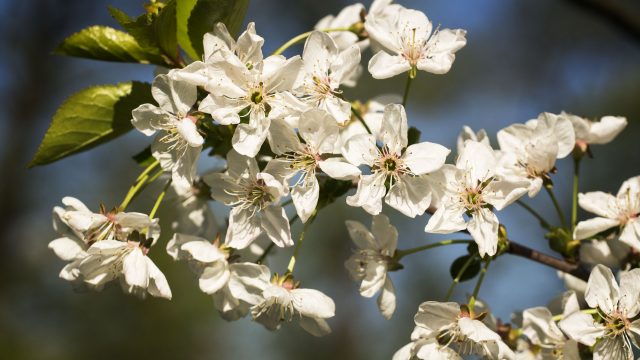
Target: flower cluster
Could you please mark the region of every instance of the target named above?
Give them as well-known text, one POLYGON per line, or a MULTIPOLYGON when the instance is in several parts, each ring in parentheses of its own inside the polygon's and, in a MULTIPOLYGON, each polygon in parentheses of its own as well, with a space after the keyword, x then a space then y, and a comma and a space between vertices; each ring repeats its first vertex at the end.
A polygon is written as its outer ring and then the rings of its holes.
POLYGON ((367 13, 361 4, 349 6, 337 16, 324 17, 306 38, 302 54, 287 58, 282 47, 269 57, 262 53, 264 41, 253 23, 235 40, 222 22, 203 38, 203 59, 164 72, 153 81, 152 94, 157 104, 142 104, 132 112, 132 125, 144 135, 154 135, 148 167, 136 181, 121 205, 108 212, 104 206, 96 214, 75 198, 63 198, 64 207, 54 207, 54 229, 61 235, 48 246, 67 263, 59 276, 79 287, 98 290, 117 277, 126 293, 172 298, 167 280, 147 255, 161 234, 155 213, 169 188, 177 214, 165 251, 176 261, 185 261, 198 279, 199 290, 212 296, 215 309, 228 321, 249 316, 272 331, 294 320, 311 335, 322 336, 331 332, 327 319, 335 316, 335 302, 319 290, 303 288, 293 274, 305 232, 325 206, 353 190, 343 201, 373 216, 371 230, 357 221, 346 220, 346 227, 355 247, 345 266, 365 298, 378 294, 377 303, 383 317, 390 320, 396 308, 396 292, 389 273, 402 269, 402 257, 437 246, 465 243, 469 253, 456 262, 453 286, 480 273, 476 288, 467 303, 450 302, 451 291, 444 302, 427 301, 420 305, 410 343, 395 353, 394 359, 458 359, 468 355, 494 359, 529 358, 578 358, 580 343, 598 359, 630 359, 639 329, 637 317, 640 310, 640 274, 634 257, 640 250, 640 176, 625 181, 616 196, 597 191, 578 195, 576 176, 574 204, 598 216, 586 221, 566 220, 552 189, 557 160, 572 156, 576 165, 591 152, 590 146, 610 142, 626 127, 626 118, 607 116, 596 122, 566 113, 542 113, 536 118, 497 131, 497 147, 493 147, 486 132, 465 127, 458 138, 455 159, 446 146, 419 139, 419 132, 410 127, 405 109, 409 86, 419 71, 445 75, 452 67, 457 51, 466 46, 465 30, 435 28, 424 13, 384 0, 375 0, 367 13), (498 213, 517 202, 533 213, 547 231, 553 249, 569 261, 565 272, 580 274, 570 265, 595 266, 587 283, 572 277, 579 286, 561 297, 559 308, 528 308, 512 326, 496 320, 476 297, 490 263, 509 250, 511 244, 498 213), (402 103, 393 97, 379 98, 363 103, 347 100, 342 88, 356 86, 362 71, 362 55, 369 47, 373 51, 367 69, 376 80, 407 74, 407 86, 402 103), (460 234, 468 239, 446 240, 412 249, 399 249, 399 232, 382 212, 384 204, 405 216, 422 222, 428 234, 460 234), (150 215, 125 211, 131 200, 158 177, 167 181, 150 215), (524 196, 535 197, 544 189, 552 198, 562 224, 554 227, 521 200, 524 196), (286 271, 275 273, 265 264, 271 249, 296 246, 286 271), (225 170, 198 173, 198 160, 205 150, 226 160, 225 170), (208 202, 215 201, 229 208, 227 227, 219 227, 208 202), (292 223, 299 220, 304 225, 297 242, 292 234, 292 223), (623 269, 619 287, 609 267, 623 269), (291 203, 295 216, 291 219, 285 210, 291 203))

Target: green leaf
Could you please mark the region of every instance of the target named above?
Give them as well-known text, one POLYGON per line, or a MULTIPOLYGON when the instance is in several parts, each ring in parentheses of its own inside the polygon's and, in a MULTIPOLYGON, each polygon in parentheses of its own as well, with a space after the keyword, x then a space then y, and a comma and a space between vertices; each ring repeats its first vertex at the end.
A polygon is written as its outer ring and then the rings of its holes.
POLYGON ((140 167, 145 168, 155 161, 155 159, 152 154, 150 146, 147 146, 140 152, 136 154, 132 157, 133 159, 140 167))
POLYGON ((198 0, 193 8, 187 24, 188 34, 191 44, 197 55, 194 59, 200 59, 203 53, 203 37, 205 33, 212 31, 215 24, 219 22, 223 22, 233 37, 237 35, 243 22, 249 4, 249 0, 198 0))
POLYGON ((158 64, 166 66, 172 66, 178 56, 176 21, 176 8, 175 1, 172 0, 158 10, 158 14, 147 13, 140 16, 134 20, 122 11, 113 7, 109 7, 109 11, 112 16, 130 35, 134 37, 144 51, 154 55, 159 60, 158 64))
POLYGON ((175 1, 171 0, 161 9, 157 17, 153 22, 155 35, 161 49, 170 59, 176 59, 178 56, 177 31, 176 6, 175 1))
POLYGON ((142 48, 136 39, 131 35, 121 31, 105 26, 91 26, 80 31, 70 36, 61 43, 53 52, 57 54, 78 57, 108 61, 134 62, 143 63, 163 63, 162 59, 157 55, 149 52, 142 48))
POLYGON ((191 42, 188 33, 188 28, 187 24, 192 11, 197 1, 198 0, 177 0, 176 3, 177 32, 177 40, 179 44, 189 57, 193 59, 198 59, 198 55, 191 45, 191 42))
POLYGON ((42 142, 30 163, 29 167, 51 163, 67 156, 86 150, 113 139, 127 132, 132 128, 131 121, 131 111, 142 103, 153 103, 150 84, 138 82, 127 82, 114 85, 105 85, 89 87, 69 97, 58 109, 48 130, 42 142))
POLYGON ((458 258, 453 262, 450 268, 450 275, 454 280, 458 275, 467 261, 468 261, 471 256, 474 256, 474 259, 462 275, 460 279, 461 282, 472 279, 474 277, 480 272, 481 268, 481 260, 473 255, 466 255, 458 258))

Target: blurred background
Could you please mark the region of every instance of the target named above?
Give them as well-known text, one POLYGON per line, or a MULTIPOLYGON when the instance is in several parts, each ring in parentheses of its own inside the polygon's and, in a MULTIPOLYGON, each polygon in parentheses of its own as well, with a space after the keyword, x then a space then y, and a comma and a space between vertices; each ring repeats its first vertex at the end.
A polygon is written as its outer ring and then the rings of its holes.
MULTIPOLYGON (((174 296, 172 302, 150 298, 143 301, 124 295, 117 284, 99 293, 76 293, 57 275, 63 264, 46 246, 56 236, 51 226, 51 210, 65 196, 75 196, 95 210, 101 202, 110 207, 119 203, 140 169, 129 157, 146 146, 150 140, 134 132, 95 149, 47 166, 27 170, 26 166, 41 140, 57 107, 71 94, 87 86, 136 79, 151 82, 154 67, 92 61, 49 55, 58 43, 72 33, 95 23, 118 27, 106 10, 111 4, 133 15, 143 12, 143 1, 111 0, 42 0, 34 1, 0 1, 0 82, 2 118, 0 129, 0 359, 109 359, 113 358, 194 359, 386 359, 408 341, 417 307, 424 300, 442 300, 450 282, 449 263, 465 252, 463 246, 440 248, 406 257, 404 270, 391 275, 398 292, 398 307, 391 321, 384 320, 377 310, 374 299, 361 298, 343 266, 352 249, 342 221, 355 218, 369 225, 370 217, 360 209, 348 208, 342 199, 323 212, 310 229, 295 272, 305 287, 317 288, 336 300, 336 317, 330 320, 334 333, 320 339, 314 338, 293 325, 272 333, 246 319, 232 323, 219 319, 210 297, 200 292, 185 263, 174 263, 162 249, 171 233, 165 220, 163 240, 151 255, 170 281, 174 296)), ((435 24, 467 30, 468 45, 460 51, 450 74, 437 76, 419 72, 408 102, 409 123, 422 130, 422 139, 455 147, 456 136, 464 124, 488 130, 495 146, 495 132, 504 126, 536 117, 541 112, 570 112, 593 118, 611 114, 628 117, 629 125, 613 144, 593 147, 595 157, 583 163, 580 191, 602 190, 615 193, 623 180, 640 173, 640 35, 605 13, 584 8, 583 1, 557 0, 522 1, 476 0, 400 1, 403 5, 424 11, 435 24)), ((546 303, 564 289, 555 271, 524 259, 504 255, 491 266, 480 295, 499 317, 508 322, 512 312, 546 303)), ((323 16, 336 13, 350 2, 335 0, 313 1, 253 0, 246 21, 256 21, 258 33, 266 38, 265 53, 269 53, 290 38, 309 29, 323 16)), ((519 207, 513 206, 498 215, 512 238, 543 252, 551 252, 536 222, 519 207)), ((426 216, 413 220, 385 207, 400 232, 400 248, 415 247, 440 238, 423 233, 426 216)), ((402 93, 405 77, 375 82, 365 73, 356 91, 349 91, 349 97, 363 100, 386 93, 402 93)), ((560 161, 554 179, 566 212, 570 207, 571 160, 560 161)), ((637 1, 602 1, 618 10, 626 22, 640 21, 640 6, 637 1)), ((549 199, 543 194, 529 203, 552 219, 556 219, 549 199)), ((145 192, 133 209, 148 211, 157 193, 145 192)), ((291 250, 281 250, 271 263, 274 270, 284 269, 291 250)), ((473 280, 458 287, 454 298, 462 302, 475 284, 473 280)), ((171 206, 164 206, 159 214, 166 219, 172 216, 171 206)))

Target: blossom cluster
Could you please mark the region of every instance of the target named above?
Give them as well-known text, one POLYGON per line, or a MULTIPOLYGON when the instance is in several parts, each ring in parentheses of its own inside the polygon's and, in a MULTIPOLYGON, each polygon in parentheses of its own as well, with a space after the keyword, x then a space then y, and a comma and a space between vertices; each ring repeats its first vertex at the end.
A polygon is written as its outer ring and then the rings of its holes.
MULTIPOLYGON (((410 82, 420 71, 443 75, 451 69, 457 52, 466 45, 465 30, 436 28, 424 13, 384 0, 375 0, 368 11, 360 4, 349 6, 337 16, 324 17, 307 37, 302 54, 287 58, 279 52, 265 57, 262 50, 264 40, 251 22, 236 40, 221 22, 203 38, 204 58, 156 76, 151 91, 156 104, 142 104, 132 112, 132 125, 144 135, 155 136, 151 148, 154 162, 141 176, 121 207, 93 212, 77 199, 66 197, 54 211, 54 229, 62 236, 48 244, 58 257, 68 262, 59 275, 77 287, 99 290, 117 277, 126 293, 171 299, 170 285, 148 255, 161 234, 154 210, 149 214, 125 212, 129 200, 150 181, 150 172, 159 166, 159 176, 167 176, 177 213, 165 251, 175 260, 186 262, 198 279, 199 290, 213 297, 214 306, 225 320, 234 320, 249 316, 272 331, 295 319, 310 335, 323 336, 331 331, 327 320, 335 315, 335 302, 319 290, 302 287, 293 274, 303 234, 327 202, 323 195, 331 181, 355 190, 343 200, 351 207, 361 208, 373 217, 371 229, 356 221, 346 220, 346 227, 355 247, 345 266, 364 297, 376 296, 381 315, 391 319, 396 307, 396 292, 389 273, 401 269, 400 258, 414 251, 398 250, 398 231, 382 212, 384 204, 409 218, 429 217, 423 221, 425 232, 435 234, 468 233, 469 259, 487 264, 508 248, 508 240, 498 214, 510 204, 552 189, 557 160, 572 156, 575 162, 590 154, 590 145, 610 143, 626 126, 626 118, 607 116, 596 122, 569 113, 542 113, 535 119, 511 125, 497 132, 498 147, 493 147, 486 132, 465 127, 459 137, 453 162, 446 146, 412 137, 404 105, 393 99, 376 99, 363 104, 345 98, 342 88, 355 86, 362 73, 362 54, 369 47, 373 53, 366 68, 375 80, 406 74, 410 82), (271 249, 296 246, 286 273, 274 273, 264 262, 271 249), (198 160, 208 147, 227 161, 224 171, 198 172, 198 160), (227 228, 220 230, 209 204, 212 199, 229 208, 227 228), (298 220, 305 224, 297 244, 292 235, 291 224, 298 220), (296 216, 291 220, 284 209, 292 203, 296 216), (229 130, 225 139, 217 129, 229 130)), ((567 246, 578 243, 579 253, 563 253, 595 266, 587 282, 563 274, 572 290, 559 299, 560 306, 527 309, 509 327, 494 318, 474 292, 468 303, 425 301, 419 308, 410 342, 394 355, 394 359, 455 359, 471 354, 494 359, 563 357, 580 358, 578 343, 591 348, 596 359, 632 358, 631 346, 640 332, 636 318, 640 310, 640 270, 632 269, 628 258, 640 251, 640 176, 626 181, 616 196, 597 191, 578 195, 579 206, 598 217, 548 231, 571 233, 558 237, 567 246), (609 267, 623 269, 619 287, 609 267)))

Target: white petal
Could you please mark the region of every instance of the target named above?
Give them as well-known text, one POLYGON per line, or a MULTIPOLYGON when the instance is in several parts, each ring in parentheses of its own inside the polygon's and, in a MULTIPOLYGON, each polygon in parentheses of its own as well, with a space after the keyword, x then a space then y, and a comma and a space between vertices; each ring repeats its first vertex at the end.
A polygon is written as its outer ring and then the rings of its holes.
POLYGON ((339 180, 351 180, 357 178, 362 172, 355 166, 340 159, 331 158, 325 161, 319 161, 318 166, 322 171, 330 177, 339 180))
POLYGON ((290 152, 302 151, 303 148, 297 135, 291 126, 282 119, 273 119, 269 128, 268 137, 270 148, 275 154, 280 155, 290 152))
POLYGON ((259 151, 267 136, 270 123, 270 121, 267 117, 258 121, 258 126, 254 127, 247 124, 239 124, 236 129, 233 136, 232 141, 233 148, 240 154, 250 157, 255 157, 259 151))
POLYGON ((392 255, 395 251, 397 246, 398 236, 398 232, 396 228, 391 224, 388 217, 383 214, 380 214, 373 217, 372 220, 371 231, 378 245, 375 250, 386 250, 388 255, 392 255))
POLYGON ((376 145, 376 141, 374 136, 369 134, 359 134, 350 138, 344 145, 342 151, 343 156, 352 164, 358 166, 364 164, 372 166, 378 156, 379 151, 376 145))
POLYGON ((580 312, 576 312, 562 319, 558 324, 560 327, 568 337, 581 343, 588 346, 593 346, 598 338, 604 335, 604 329, 597 325, 594 321, 591 315, 580 312))
POLYGON ((473 213, 467 227, 474 240, 478 245, 478 250, 481 257, 484 257, 486 253, 491 256, 495 255, 497 250, 499 221, 496 215, 489 209, 482 209, 473 213))
POLYGON ((467 225, 463 217, 464 209, 456 206, 451 206, 447 204, 441 205, 430 218, 425 228, 425 232, 434 233, 447 234, 463 230, 467 228, 467 225))
POLYGON ((53 250, 56 255, 61 259, 65 261, 71 261, 82 257, 86 254, 84 250, 85 245, 78 240, 72 239, 67 237, 63 237, 54 240, 49 243, 48 247, 53 250))
POLYGON ((205 263, 209 263, 216 262, 221 260, 225 260, 225 255, 219 248, 208 241, 203 240, 197 241, 190 241, 183 244, 180 249, 190 254, 192 258, 200 262, 205 263))
POLYGON ((638 313, 640 309, 640 269, 631 269, 633 270, 621 272, 620 279, 620 297, 619 306, 626 310, 626 315, 629 319, 635 317, 638 313))
POLYGON ((174 119, 174 116, 168 113, 164 110, 151 104, 142 104, 132 111, 132 125, 139 131, 148 136, 153 135, 159 127, 158 124, 169 123, 174 119))
POLYGON ((299 122, 299 131, 300 135, 310 147, 319 153, 329 153, 333 152, 335 143, 338 139, 339 129, 337 124, 333 117, 328 114, 324 111, 317 109, 312 109, 301 114, 299 122))
POLYGON ((368 298, 372 297, 384 286, 386 278, 386 264, 374 262, 370 262, 366 264, 364 276, 362 280, 361 285, 359 289, 361 295, 368 298))
POLYGON ((610 142, 625 128, 627 124, 627 120, 623 117, 611 116, 603 116, 599 122, 592 123, 590 131, 591 136, 588 142, 591 144, 605 144, 610 142))
POLYGON ((294 302, 294 308, 304 316, 320 318, 329 318, 335 316, 335 305, 332 299, 318 290, 312 289, 295 289, 290 292, 294 302))
POLYGON ((186 82, 171 79, 168 75, 160 75, 155 78, 152 87, 152 94, 155 100, 157 101, 161 108, 174 114, 179 114, 186 115, 191 108, 195 104, 197 97, 197 90, 195 86, 186 82))
POLYGON ((303 223, 306 222, 315 210, 318 202, 320 188, 317 180, 315 177, 309 180, 304 184, 300 184, 294 187, 291 192, 291 196, 298 215, 303 223))
POLYGON ((417 313, 414 318, 415 324, 421 327, 437 333, 443 328, 451 326, 456 320, 460 312, 460 307, 457 303, 451 302, 444 302, 428 301, 421 304, 417 313))
POLYGON ((368 212, 373 215, 379 214, 382 209, 382 199, 385 195, 386 189, 384 184, 386 176, 384 173, 380 172, 379 173, 370 175, 362 175, 361 177, 355 194, 346 198, 347 205, 358 207, 363 207, 368 212))
POLYGON ((398 104, 390 104, 385 107, 379 137, 383 144, 391 151, 398 155, 401 155, 401 150, 407 146, 408 142, 407 134, 408 130, 407 119, 405 110, 403 106, 398 104))
POLYGON ((230 277, 230 271, 229 273, 228 263, 225 261, 217 261, 209 266, 205 267, 200 275, 199 280, 199 286, 202 291, 207 294, 213 294, 219 291, 222 287, 226 285, 230 277))
POLYGON ((331 329, 326 321, 327 320, 309 317, 302 316, 299 321, 300 326, 306 331, 312 335, 318 337, 324 336, 331 333, 331 329))
POLYGON ((616 199, 613 195, 599 191, 594 192, 584 193, 578 194, 578 200, 580 207, 587 211, 606 218, 617 218, 616 203, 616 199))
POLYGON ((291 246, 294 244, 292 238, 288 219, 283 208, 279 206, 271 205, 261 211, 261 226, 269 238, 279 247, 291 246))
POLYGON ((579 240, 585 239, 611 228, 619 225, 619 221, 615 219, 611 219, 602 217, 597 217, 588 220, 582 221, 577 224, 573 235, 574 239, 579 240))
POLYGON ((405 58, 400 55, 390 55, 383 51, 379 51, 369 60, 368 69, 374 79, 385 79, 407 72, 411 69, 411 65, 405 58))
POLYGON ((406 150, 403 156, 404 162, 415 175, 420 175, 433 172, 441 168, 450 152, 450 150, 441 145, 428 142, 423 142, 416 144, 410 145, 406 150))
POLYGON ((182 137, 190 146, 195 147, 201 146, 204 142, 203 138, 200 134, 195 124, 191 119, 187 118, 183 118, 176 126, 177 131, 182 137))
POLYGON ((233 248, 242 249, 246 247, 250 244, 260 235, 261 231, 260 221, 257 216, 251 216, 251 210, 246 210, 236 207, 231 210, 229 218, 229 224, 225 240, 225 244, 233 248))
POLYGON ((397 182, 390 188, 385 198, 385 202, 392 207, 407 216, 413 218, 416 216, 422 215, 429 206, 431 202, 431 193, 429 189, 429 185, 425 177, 406 175, 401 175, 397 182))
POLYGON ((416 67, 421 70, 436 74, 444 74, 449 71, 455 59, 455 53, 460 49, 466 45, 466 31, 461 29, 444 29, 435 33, 429 40, 428 56, 419 60, 416 67))
POLYGON ((476 342, 493 341, 502 341, 499 335, 488 328, 485 324, 480 321, 476 320, 467 317, 463 317, 458 320, 458 324, 460 327, 461 333, 466 336, 470 339, 476 342))
POLYGON ((136 248, 127 255, 124 256, 123 263, 123 268, 122 270, 127 284, 132 288, 137 287, 146 289, 148 287, 149 275, 146 257, 139 248, 136 248))
POLYGON ((359 222, 350 220, 346 220, 345 223, 351 239, 359 249, 363 249, 364 250, 369 249, 378 250, 378 244, 377 240, 369 230, 363 225, 359 222))
POLYGON ((497 159, 492 148, 484 143, 469 140, 466 141, 462 152, 460 153, 456 163, 457 168, 468 171, 470 175, 468 182, 469 185, 476 185, 478 181, 482 182, 494 175, 497 163, 497 159))
POLYGON ((610 314, 615 308, 620 297, 618 285, 613 274, 610 269, 602 265, 596 265, 592 270, 587 284, 587 288, 585 294, 585 299, 589 306, 593 308, 600 307, 606 314, 610 314))
POLYGON ((147 290, 151 296, 164 298, 169 300, 173 297, 169 286, 165 276, 149 258, 145 257, 147 264, 148 271, 149 275, 149 285, 147 290))
POLYGON ((395 290, 391 281, 387 275, 384 285, 380 294, 377 300, 378 307, 382 315, 388 320, 392 317, 396 307, 396 297, 395 290))

